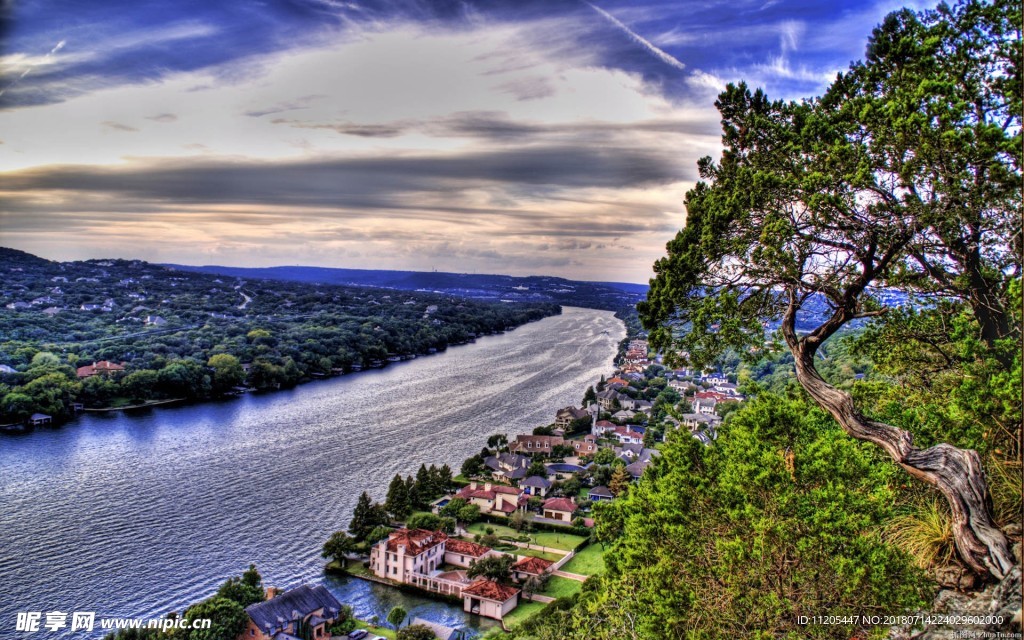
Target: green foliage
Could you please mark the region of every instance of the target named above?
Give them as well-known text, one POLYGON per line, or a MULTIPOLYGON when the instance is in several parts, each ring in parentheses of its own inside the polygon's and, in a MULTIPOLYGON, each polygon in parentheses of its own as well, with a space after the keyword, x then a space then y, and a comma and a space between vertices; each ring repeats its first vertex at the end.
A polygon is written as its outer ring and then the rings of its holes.
POLYGON ((398 631, 396 636, 397 640, 435 640, 436 636, 429 626, 414 624, 398 631))
POLYGON ((923 580, 906 555, 886 544, 879 532, 892 513, 897 470, 867 446, 850 441, 826 414, 802 401, 764 395, 736 412, 713 447, 704 447, 684 434, 671 432, 662 456, 624 499, 594 505, 598 538, 606 543, 606 573, 588 579, 571 614, 558 617, 549 637, 601 639, 623 637, 658 638, 779 637, 850 638, 853 626, 797 626, 797 616, 815 611, 896 613, 924 603, 923 580))
POLYGON ((363 492, 358 500, 348 529, 350 534, 358 541, 363 541, 376 527, 389 524, 390 520, 386 511, 382 505, 373 502, 367 492, 363 492))
POLYGON ((344 567, 347 563, 346 555, 352 552, 355 548, 356 540, 343 531, 335 531, 324 544, 321 553, 322 557, 330 559, 341 563, 344 567))
POLYGON ((386 618, 389 624, 390 624, 397 630, 408 616, 408 612, 401 606, 394 606, 388 613, 386 618))
POLYGON ((886 526, 888 539, 914 559, 917 566, 923 569, 949 564, 955 556, 954 541, 948 507, 936 499, 932 499, 919 506, 911 513, 898 516, 889 521, 886 526))
POLYGON ((408 516, 412 509, 409 486, 397 473, 392 480, 389 486, 384 506, 387 511, 394 519, 401 520, 408 516))
MULTIPOLYGON (((467 577, 472 578, 481 577, 496 581, 504 581, 508 580, 511 567, 515 560, 514 556, 508 555, 502 555, 498 556, 487 556, 473 561, 467 571, 467 577)), ((493 537, 493 533, 487 535, 493 537)))
POLYGON ((213 622, 209 629, 189 629, 183 632, 183 640, 235 640, 244 629, 248 621, 248 617, 241 605, 230 599, 219 597, 215 597, 198 604, 186 610, 183 617, 190 622, 201 619, 209 619, 213 622))
POLYGON ((218 589, 216 597, 230 600, 237 603, 244 608, 252 604, 262 602, 265 598, 265 593, 261 577, 253 563, 240 577, 232 577, 225 581, 218 589))

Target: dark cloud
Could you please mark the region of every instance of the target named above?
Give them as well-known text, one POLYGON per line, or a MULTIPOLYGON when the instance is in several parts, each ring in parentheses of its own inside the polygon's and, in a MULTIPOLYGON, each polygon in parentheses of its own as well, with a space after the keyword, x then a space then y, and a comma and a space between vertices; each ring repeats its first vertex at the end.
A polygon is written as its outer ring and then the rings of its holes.
POLYGON ((134 127, 120 123, 112 121, 105 121, 101 123, 105 128, 110 130, 124 132, 136 132, 139 130, 134 127))
POLYGON ((164 161, 140 168, 120 169, 73 166, 45 167, 6 175, 3 189, 8 192, 54 191, 115 194, 121 197, 162 202, 225 204, 235 203, 322 207, 345 207, 375 209, 410 206, 403 196, 417 193, 438 194, 485 187, 522 188, 538 197, 548 190, 557 192, 563 189, 644 187, 670 183, 694 177, 684 162, 664 151, 613 147, 586 148, 569 146, 550 146, 494 151, 477 151, 454 155, 418 155, 366 158, 324 159, 286 162, 164 161))

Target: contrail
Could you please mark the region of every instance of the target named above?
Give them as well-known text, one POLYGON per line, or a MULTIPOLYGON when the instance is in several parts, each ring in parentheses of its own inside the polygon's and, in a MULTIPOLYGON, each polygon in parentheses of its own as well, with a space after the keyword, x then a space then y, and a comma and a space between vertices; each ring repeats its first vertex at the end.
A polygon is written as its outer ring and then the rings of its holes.
POLYGON ((635 42, 643 47, 660 60, 673 67, 681 70, 685 69, 685 65, 681 62, 672 56, 656 46, 633 31, 626 25, 606 11, 585 0, 582 1, 589 6, 600 15, 612 23, 612 24, 625 33, 635 42))
POLYGON ((16 78, 5 87, 0 90, 0 97, 8 90, 29 74, 36 65, 43 64, 62 49, 66 45, 66 40, 61 39, 39 62, 29 66, 16 78))

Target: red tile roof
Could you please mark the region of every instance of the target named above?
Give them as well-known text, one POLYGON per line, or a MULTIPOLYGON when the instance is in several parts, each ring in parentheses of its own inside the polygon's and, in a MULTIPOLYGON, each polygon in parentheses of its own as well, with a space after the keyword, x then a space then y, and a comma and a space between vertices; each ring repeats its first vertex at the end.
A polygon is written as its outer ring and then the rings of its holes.
POLYGON ((457 539, 448 539, 446 543, 446 551, 449 552, 476 557, 481 557, 492 549, 491 548, 471 542, 457 539))
POLYGON ((577 506, 571 499, 563 498, 553 498, 546 500, 543 504, 543 509, 546 510, 562 511, 571 513, 576 510, 577 506))
POLYGON ((441 531, 432 531, 421 529, 412 530, 402 529, 390 534, 387 543, 387 550, 391 552, 397 552, 399 544, 405 546, 407 555, 415 556, 447 540, 447 535, 441 531))
POLYGON ((512 571, 535 575, 540 575, 547 571, 554 563, 551 561, 535 557, 524 557, 512 565, 512 571))
POLYGON ((484 488, 487 484, 472 483, 456 492, 456 496, 464 499, 477 498, 488 500, 494 500, 499 493, 518 496, 522 491, 517 488, 500 485, 491 485, 490 491, 484 488))
POLYGON ((78 368, 76 372, 78 377, 88 377, 100 373, 106 373, 118 371, 122 371, 126 368, 122 365, 107 361, 97 361, 92 365, 88 365, 78 368))
POLYGON ((477 581, 462 591, 463 596, 469 595, 489 600, 503 603, 516 596, 521 590, 494 582, 489 580, 482 579, 477 581))

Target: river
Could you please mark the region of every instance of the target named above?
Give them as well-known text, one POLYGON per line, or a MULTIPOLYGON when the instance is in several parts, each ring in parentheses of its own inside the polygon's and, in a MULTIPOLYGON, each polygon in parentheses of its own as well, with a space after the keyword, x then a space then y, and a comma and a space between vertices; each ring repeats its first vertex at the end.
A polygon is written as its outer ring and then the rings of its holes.
MULTIPOLYGON (((625 337, 624 325, 609 312, 565 307, 564 313, 434 355, 282 391, 201 404, 82 416, 66 427, 0 438, 0 583, 6 592, 0 600, 0 637, 14 637, 16 612, 95 611, 100 616, 158 617, 210 595, 226 577, 240 574, 251 561, 257 564, 265 583, 286 588, 305 583, 323 583, 362 617, 385 616, 389 607, 399 602, 413 614, 454 626, 481 629, 489 622, 462 613, 457 607, 413 597, 359 580, 325 577, 319 548, 332 531, 346 527, 357 498, 363 490, 382 501, 392 476, 414 474, 420 464, 449 464, 456 472, 464 459, 480 450, 490 433, 526 433, 553 420, 556 409, 579 401, 586 387, 609 372, 618 341, 625 337)), ((32 637, 61 637, 43 630, 32 637)), ((65 632, 66 637, 83 638, 95 636, 65 632)))

